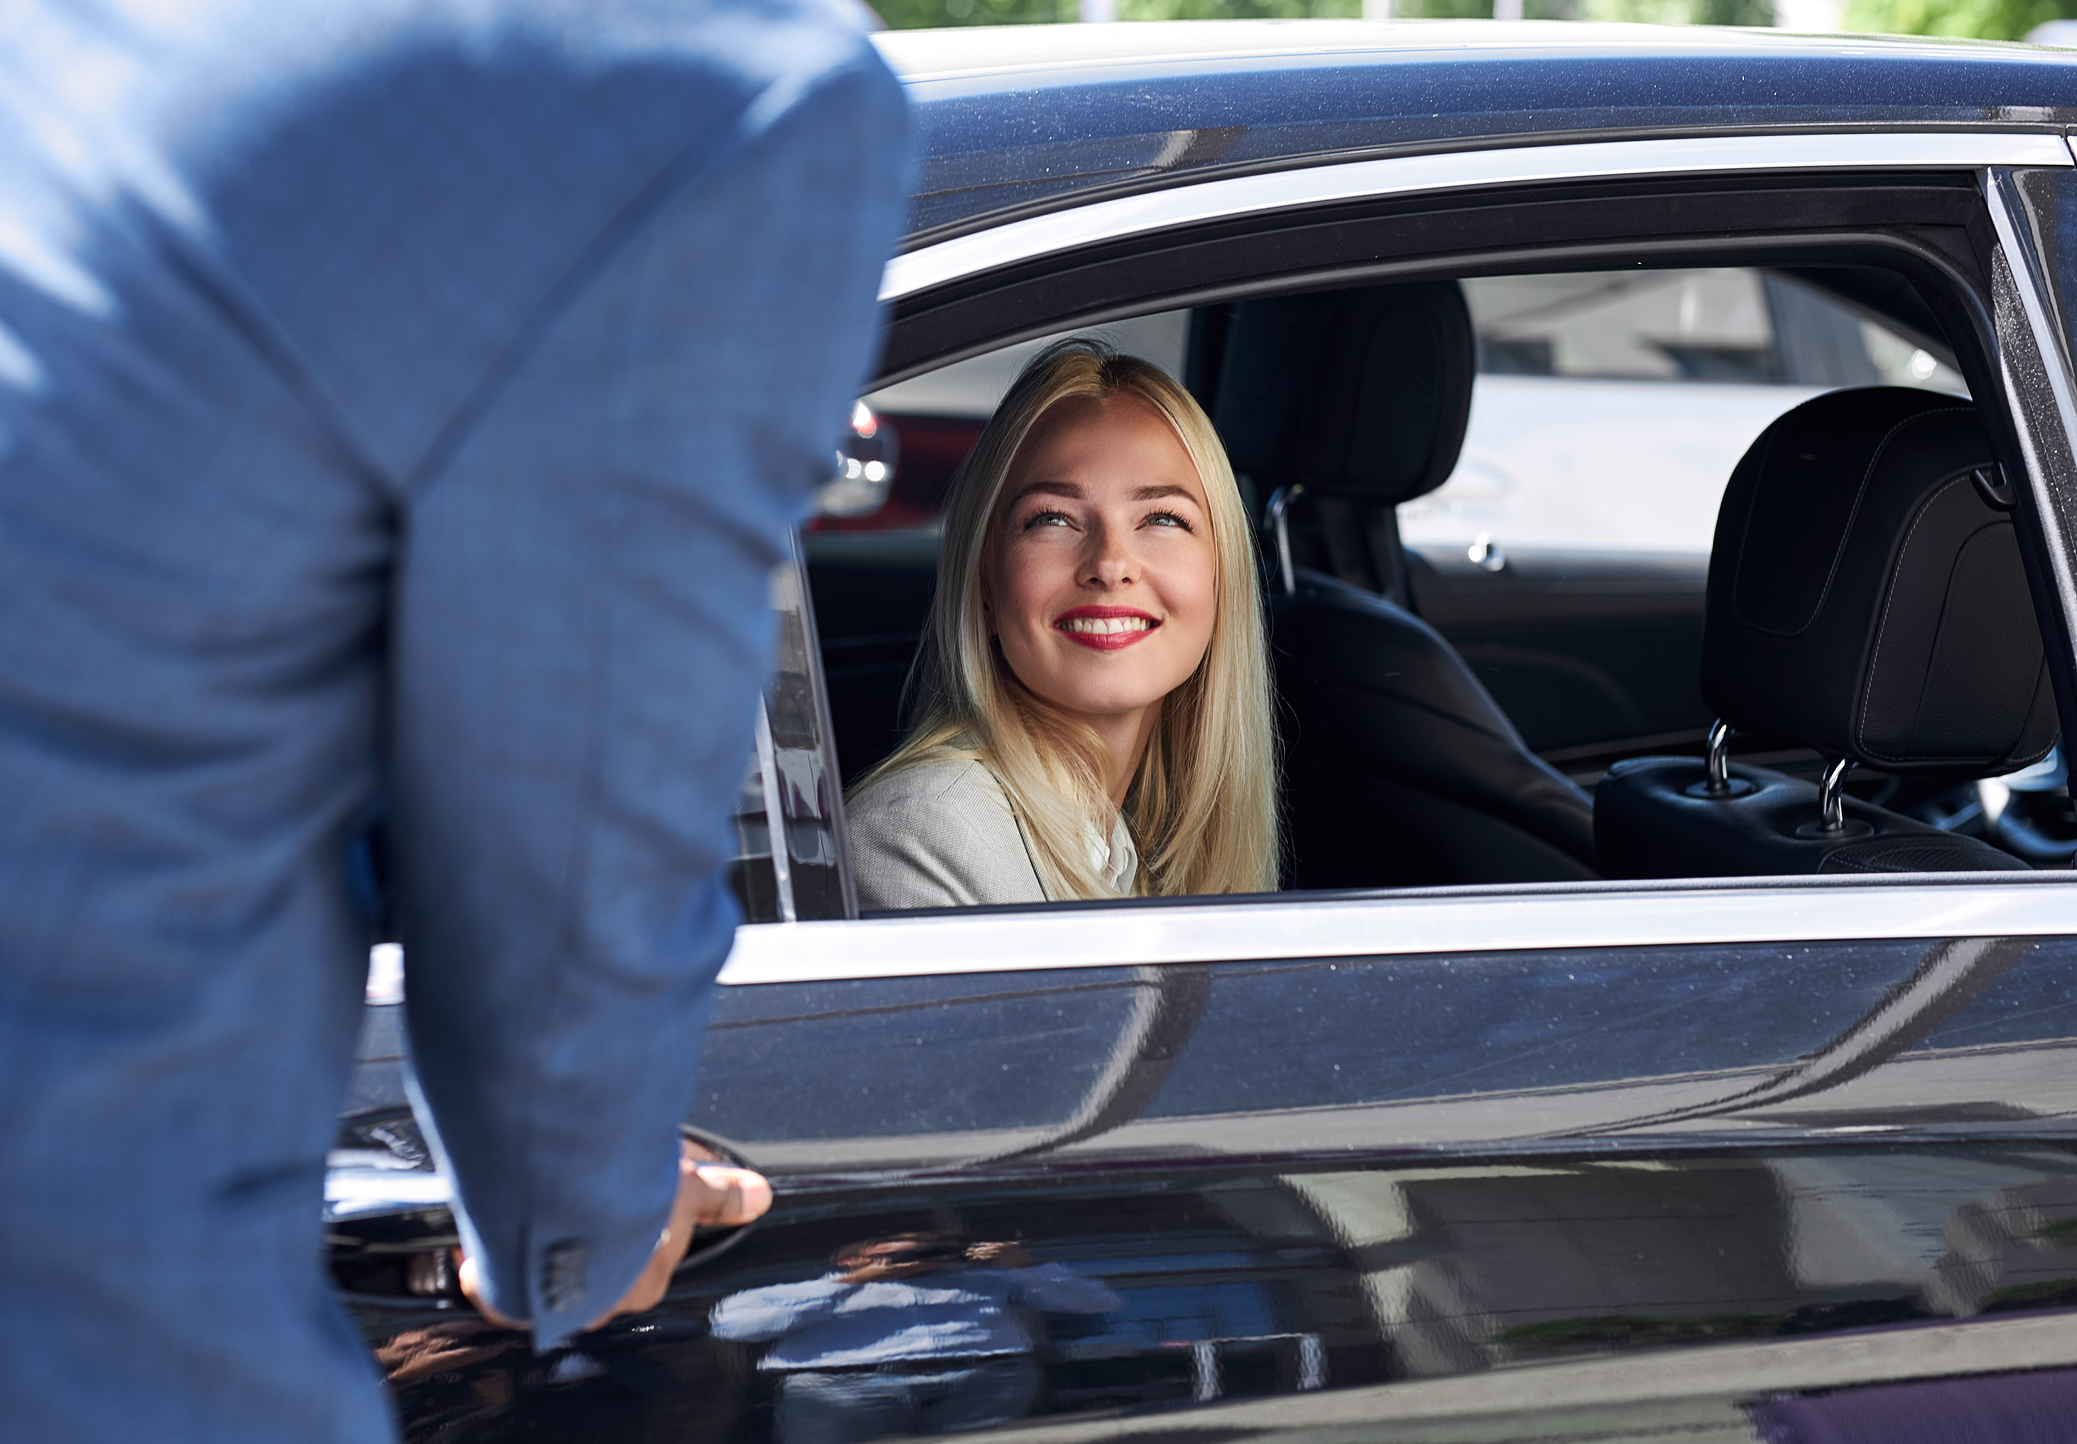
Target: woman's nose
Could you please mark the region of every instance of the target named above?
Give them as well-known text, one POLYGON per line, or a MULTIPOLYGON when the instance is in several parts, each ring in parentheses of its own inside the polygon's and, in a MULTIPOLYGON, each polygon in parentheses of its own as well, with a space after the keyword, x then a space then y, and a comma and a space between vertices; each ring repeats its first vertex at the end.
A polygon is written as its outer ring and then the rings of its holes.
POLYGON ((1124 585, 1136 579, 1138 573, 1137 558, 1129 543, 1130 532, 1107 525, 1092 529, 1085 567, 1084 584, 1110 589, 1124 585))

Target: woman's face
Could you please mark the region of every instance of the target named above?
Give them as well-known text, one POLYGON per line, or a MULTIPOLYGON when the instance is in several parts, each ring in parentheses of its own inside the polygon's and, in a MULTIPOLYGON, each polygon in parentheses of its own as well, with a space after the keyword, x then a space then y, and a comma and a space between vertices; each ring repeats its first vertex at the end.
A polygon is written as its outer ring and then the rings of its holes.
POLYGON ((1049 409, 1030 433, 1009 470, 982 568, 982 595, 990 627, 1016 677, 1040 698, 1092 725, 1115 749, 1123 723, 1137 726, 1142 742, 1156 704, 1197 670, 1211 641, 1216 609, 1216 558, 1204 485, 1172 426, 1151 404, 1126 392, 1104 400, 1076 398, 1049 409))

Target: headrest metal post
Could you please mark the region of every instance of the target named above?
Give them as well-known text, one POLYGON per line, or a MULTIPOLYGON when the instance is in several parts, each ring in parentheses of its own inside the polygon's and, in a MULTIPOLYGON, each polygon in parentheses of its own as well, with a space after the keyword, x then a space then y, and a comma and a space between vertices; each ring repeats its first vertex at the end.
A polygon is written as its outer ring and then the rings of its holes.
POLYGON ((1707 773, 1707 792, 1720 797, 1732 791, 1728 774, 1727 749, 1733 729, 1721 719, 1716 719, 1710 728, 1707 739, 1706 763, 1707 773))
POLYGON ((1845 830, 1843 811, 1843 782, 1855 762, 1851 756, 1836 758, 1827 765, 1820 784, 1820 805, 1821 815, 1818 831, 1823 834, 1837 834, 1845 830))
POLYGON ((1306 491, 1303 484, 1293 483, 1278 488, 1270 497, 1265 510, 1273 531, 1284 594, 1288 596, 1296 594, 1295 573, 1288 532, 1288 511, 1291 504, 1306 491))

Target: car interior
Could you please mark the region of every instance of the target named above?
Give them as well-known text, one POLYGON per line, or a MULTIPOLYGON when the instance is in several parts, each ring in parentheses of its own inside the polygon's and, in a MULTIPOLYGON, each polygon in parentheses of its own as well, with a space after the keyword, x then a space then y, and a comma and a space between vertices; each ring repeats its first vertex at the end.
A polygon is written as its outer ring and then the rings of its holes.
MULTIPOLYGON (((1632 267, 1615 270, 1419 279, 1226 300, 1084 328, 1171 370, 1213 416, 1258 526, 1285 756, 1286 889, 1331 890, 1630 879, 2068 867, 2077 847, 2047 663, 2014 521, 2014 495, 1935 313, 1903 274, 1872 266, 1632 267)), ((1040 336, 922 373, 868 396, 854 424, 893 479, 870 515, 822 515, 801 539, 824 718, 843 786, 853 784, 901 738, 904 691, 934 584, 937 515, 952 474, 1040 336)), ((754 766, 743 813, 760 812, 754 766)))

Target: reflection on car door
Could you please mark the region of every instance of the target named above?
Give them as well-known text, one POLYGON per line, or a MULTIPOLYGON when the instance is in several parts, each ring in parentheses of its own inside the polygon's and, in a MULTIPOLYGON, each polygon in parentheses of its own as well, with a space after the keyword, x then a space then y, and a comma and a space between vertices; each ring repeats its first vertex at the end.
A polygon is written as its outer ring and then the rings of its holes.
MULTIPOLYGON (((1407 1383, 1477 1379, 1495 1439, 1554 1425, 1525 1365, 1604 1361, 1571 1377, 1582 1414, 1619 1405, 1639 1428, 1701 1417, 1729 1429, 1763 1365, 1818 1387, 1864 1381, 1868 1353, 1834 1343, 1879 1328, 1892 1377, 1940 1373, 1987 1350, 2027 1346, 2030 1313, 2077 1305, 2077 1184, 2058 1121, 2077 1109, 2077 946, 2057 936, 2060 888, 2049 879, 1966 889, 2010 931, 1992 938, 1941 935, 1964 889, 1835 885, 1801 890, 1794 929, 1820 941, 1769 941, 1785 910, 1768 897, 1668 896, 1627 947, 1563 945, 1581 913, 1556 897, 1537 910, 1544 946, 1391 952, 1359 940, 1474 929, 1480 903, 1239 904, 1170 910, 1135 930, 1115 908, 832 924, 738 952, 702 1057, 694 1121, 779 1180, 778 1207, 732 1249, 683 1272, 661 1314, 612 1326, 545 1360, 421 1297, 355 1296, 363 1328, 398 1362, 397 1392, 416 1439, 462 1428, 578 1438, 768 1439, 789 1391, 880 1428, 888 1408, 953 1398, 975 1361, 957 1341, 992 1307, 1021 1311, 990 1337, 1037 1375, 1016 1414, 1062 1422, 1257 1398, 1284 1427, 1437 1406, 1407 1383), (925 1257, 926 1273, 876 1302, 842 1277, 859 1250, 885 1243, 925 1257), (1688 1377, 1654 1412, 1616 1362, 1664 1352, 1688 1377), (811 1335, 799 1317, 831 1294, 857 1299, 849 1327, 811 1335), (465 1341, 424 1370, 426 1331, 460 1325, 465 1341), (991 967, 970 950, 1004 928, 1024 936, 991 967), (744 1327, 745 1298, 776 1323, 744 1327), (1195 964, 1133 961, 1196 952, 1195 964)), ((2077 1365, 2077 1334, 2063 1332, 2053 1361, 2077 1365)))

